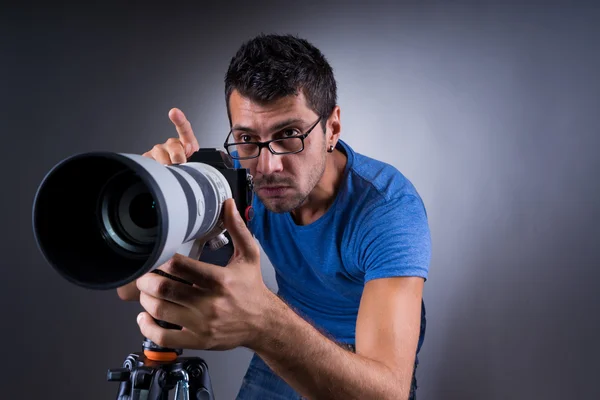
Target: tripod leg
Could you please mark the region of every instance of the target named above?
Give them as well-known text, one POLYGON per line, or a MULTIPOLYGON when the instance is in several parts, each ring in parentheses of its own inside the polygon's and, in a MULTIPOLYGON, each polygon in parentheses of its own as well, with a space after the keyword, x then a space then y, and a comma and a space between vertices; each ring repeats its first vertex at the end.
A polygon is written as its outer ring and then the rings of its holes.
POLYGON ((210 377, 208 371, 208 367, 206 363, 203 359, 195 357, 191 357, 189 358, 185 358, 185 369, 188 373, 190 378, 190 393, 192 393, 194 400, 215 400, 210 377))
POLYGON ((175 392, 175 400, 189 400, 189 377, 187 372, 183 368, 177 372, 180 376, 180 379, 178 381, 175 392))
POLYGON ((149 389, 147 393, 147 397, 140 398, 140 400, 169 400, 168 393, 169 395, 170 386, 168 382, 169 374, 167 370, 160 368, 155 368, 149 387, 149 389))
POLYGON ((128 400, 131 398, 129 394, 131 391, 131 386, 129 381, 125 381, 120 383, 119 388, 117 395, 117 400, 128 400))

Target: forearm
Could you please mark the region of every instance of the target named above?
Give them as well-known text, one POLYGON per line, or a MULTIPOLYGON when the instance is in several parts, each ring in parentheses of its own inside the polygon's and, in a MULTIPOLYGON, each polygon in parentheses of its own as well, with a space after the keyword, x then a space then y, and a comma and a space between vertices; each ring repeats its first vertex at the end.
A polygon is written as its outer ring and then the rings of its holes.
POLYGON ((396 399, 408 398, 410 379, 401 379, 402 375, 382 363, 345 350, 324 336, 315 328, 296 314, 277 297, 268 313, 264 331, 259 342, 253 349, 270 367, 277 374, 302 395, 309 398, 328 399, 396 399))

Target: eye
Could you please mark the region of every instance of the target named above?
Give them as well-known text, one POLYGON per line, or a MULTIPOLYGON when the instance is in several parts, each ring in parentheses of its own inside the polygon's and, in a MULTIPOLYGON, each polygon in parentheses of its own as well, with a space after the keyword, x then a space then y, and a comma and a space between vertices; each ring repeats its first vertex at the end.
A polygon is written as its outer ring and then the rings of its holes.
POLYGON ((238 142, 248 142, 252 140, 251 136, 246 134, 241 134, 238 138, 238 142))
POLYGON ((289 128, 282 131, 281 134, 282 137, 291 137, 299 135, 300 133, 298 130, 290 128, 289 128))

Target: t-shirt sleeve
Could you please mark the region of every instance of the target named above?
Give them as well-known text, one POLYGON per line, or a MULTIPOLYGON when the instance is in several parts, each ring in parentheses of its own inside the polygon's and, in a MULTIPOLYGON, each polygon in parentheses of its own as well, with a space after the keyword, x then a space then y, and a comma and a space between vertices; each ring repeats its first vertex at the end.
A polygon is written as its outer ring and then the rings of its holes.
POLYGON ((379 278, 403 276, 421 277, 427 279, 431 254, 431 239, 426 211, 421 198, 415 195, 406 195, 389 201, 381 201, 369 208, 365 213, 359 228, 359 266, 364 272, 364 282, 379 278))

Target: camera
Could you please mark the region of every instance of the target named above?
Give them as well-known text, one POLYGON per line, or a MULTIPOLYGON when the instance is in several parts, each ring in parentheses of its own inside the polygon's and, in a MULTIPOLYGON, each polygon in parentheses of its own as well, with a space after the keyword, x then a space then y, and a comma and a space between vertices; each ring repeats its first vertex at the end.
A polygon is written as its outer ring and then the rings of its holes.
POLYGON ((234 167, 232 158, 223 151, 211 148, 198 150, 184 163, 165 166, 150 158, 128 153, 94 152, 78 154, 67 158, 55 165, 44 177, 35 195, 32 216, 34 236, 39 249, 49 264, 62 276, 74 284, 91 289, 112 289, 122 286, 155 269, 178 253, 191 257, 199 258, 204 248, 216 250, 228 244, 228 237, 222 222, 223 202, 232 197, 240 214, 247 224, 252 217, 253 179, 246 169, 234 167))

